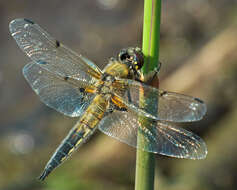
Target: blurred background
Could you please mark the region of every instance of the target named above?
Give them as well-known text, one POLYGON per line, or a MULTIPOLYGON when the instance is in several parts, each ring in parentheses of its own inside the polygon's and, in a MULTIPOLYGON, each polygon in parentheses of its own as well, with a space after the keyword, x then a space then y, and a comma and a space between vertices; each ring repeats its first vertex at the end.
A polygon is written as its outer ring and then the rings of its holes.
MULTIPOLYGON (((132 46, 141 46, 142 38, 143 8, 143 0, 73 0, 69 1, 59 0, 43 1, 19 0, 6 1, 0 0, 0 124, 0 190, 55 190, 98 189, 129 190, 134 188, 136 150, 99 132, 98 132, 85 144, 70 159, 57 169, 42 183, 36 180, 54 151, 73 125, 77 119, 69 118, 45 106, 34 93, 24 78, 21 71, 24 65, 30 61, 18 47, 9 32, 8 25, 10 21, 16 18, 28 18, 34 21, 56 38, 61 41, 75 51, 88 57, 102 68, 106 65, 109 57, 116 56, 121 48, 132 46)), ((237 6, 237 0, 219 0, 167 0, 163 1, 162 14, 160 52, 160 60, 163 64, 160 73, 160 88, 199 97, 207 103, 208 111, 204 119, 200 122, 184 124, 183 126, 201 136, 207 144, 209 153, 206 159, 197 161, 170 158, 156 154, 156 164, 155 189, 178 190, 188 190, 237 189, 237 145, 236 141, 237 127, 237 6)))

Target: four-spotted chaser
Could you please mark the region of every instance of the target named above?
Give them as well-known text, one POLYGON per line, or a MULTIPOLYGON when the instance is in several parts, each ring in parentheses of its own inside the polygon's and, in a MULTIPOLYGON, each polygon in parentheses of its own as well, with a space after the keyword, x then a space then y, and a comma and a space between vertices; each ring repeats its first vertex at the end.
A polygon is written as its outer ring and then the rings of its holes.
POLYGON ((200 99, 171 92, 159 90, 140 82, 141 74, 140 70, 144 62, 144 58, 140 48, 129 48, 121 50, 117 59, 111 58, 107 66, 102 71, 90 60, 74 52, 58 41, 53 38, 38 25, 27 19, 15 19, 10 24, 10 31, 18 46, 33 60, 23 68, 23 74, 35 92, 46 105, 70 117, 79 117, 78 121, 56 150, 47 164, 40 178, 42 181, 48 176, 50 172, 65 160, 99 128, 104 133, 131 146, 142 149, 146 151, 179 158, 202 159, 206 157, 207 151, 206 145, 202 139, 196 135, 181 128, 174 126, 167 122, 188 122, 200 120, 206 114, 206 105, 200 99), (138 131, 142 133, 144 143, 137 143, 137 137, 138 131), (144 92, 142 100, 139 96, 140 91, 144 92), (146 123, 144 127, 142 123, 146 123))

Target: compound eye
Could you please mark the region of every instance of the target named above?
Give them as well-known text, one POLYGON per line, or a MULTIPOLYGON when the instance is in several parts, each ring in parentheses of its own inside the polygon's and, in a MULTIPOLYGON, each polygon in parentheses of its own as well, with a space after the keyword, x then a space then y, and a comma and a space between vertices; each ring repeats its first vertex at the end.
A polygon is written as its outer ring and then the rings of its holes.
POLYGON ((130 57, 130 56, 126 50, 120 50, 122 51, 118 54, 120 55, 118 56, 120 61, 124 61, 131 58, 130 57))

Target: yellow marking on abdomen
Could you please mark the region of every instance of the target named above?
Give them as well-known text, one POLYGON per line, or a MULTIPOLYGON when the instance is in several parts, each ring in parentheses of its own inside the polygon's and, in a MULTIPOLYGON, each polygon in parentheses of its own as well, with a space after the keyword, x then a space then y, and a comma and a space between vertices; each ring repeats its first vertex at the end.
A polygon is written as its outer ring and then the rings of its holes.
POLYGON ((87 138, 92 134, 95 128, 100 121, 103 117, 108 103, 103 96, 99 95, 97 95, 92 102, 83 115, 77 123, 74 128, 75 130, 76 128, 75 134, 83 132, 83 134, 82 138, 80 138, 74 146, 68 153, 69 156, 80 144, 84 143, 87 138))
POLYGON ((108 102, 105 98, 105 97, 101 95, 97 95, 87 109, 80 119, 66 137, 61 143, 47 164, 45 170, 47 170, 47 172, 51 172, 53 169, 59 165, 67 158, 82 144, 92 135, 95 130, 97 125, 103 117, 107 107, 108 102))

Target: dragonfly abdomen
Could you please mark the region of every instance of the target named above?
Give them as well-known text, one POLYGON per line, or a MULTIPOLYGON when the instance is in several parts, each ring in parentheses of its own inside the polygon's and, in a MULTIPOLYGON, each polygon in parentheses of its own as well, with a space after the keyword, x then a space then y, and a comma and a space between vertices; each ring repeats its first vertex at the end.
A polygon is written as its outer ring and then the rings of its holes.
POLYGON ((60 165, 63 161, 67 159, 75 149, 77 149, 82 142, 86 140, 86 136, 90 137, 89 136, 94 132, 89 128, 88 128, 84 125, 85 124, 81 125, 80 120, 73 128, 66 137, 61 143, 54 153, 49 161, 46 166, 42 174, 39 178, 40 180, 44 180, 49 174, 55 168, 60 165))
POLYGON ((61 143, 47 164, 42 174, 38 179, 43 180, 50 174, 52 170, 58 166, 64 161, 81 145, 93 134, 95 130, 97 125, 100 121, 104 115, 107 106, 107 102, 104 97, 100 96, 102 95, 97 95, 92 102, 80 119, 66 137, 61 143))

